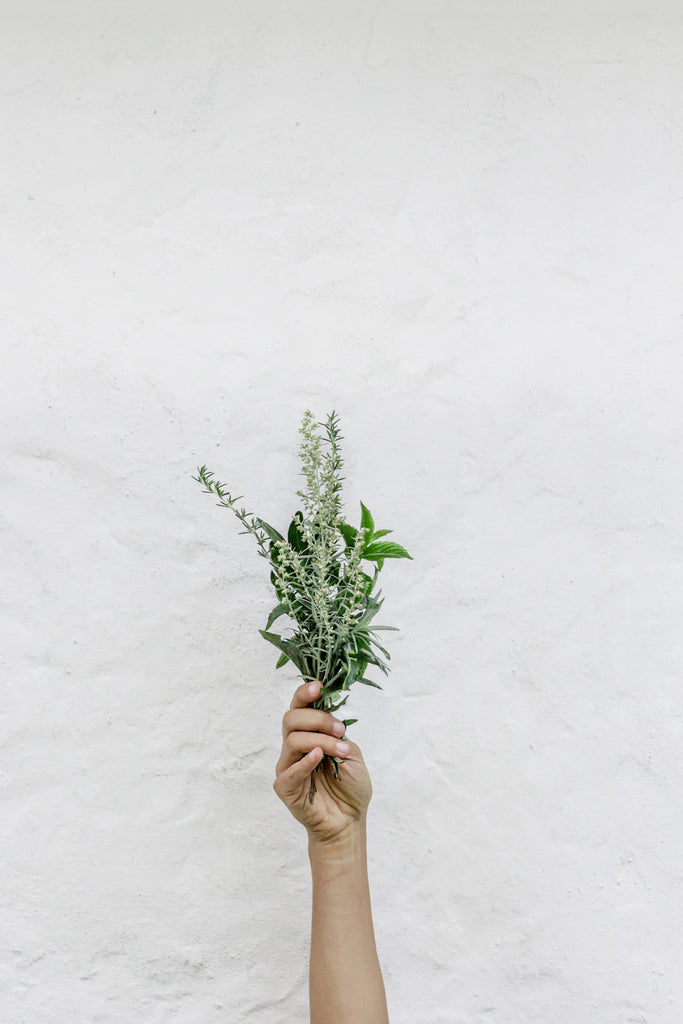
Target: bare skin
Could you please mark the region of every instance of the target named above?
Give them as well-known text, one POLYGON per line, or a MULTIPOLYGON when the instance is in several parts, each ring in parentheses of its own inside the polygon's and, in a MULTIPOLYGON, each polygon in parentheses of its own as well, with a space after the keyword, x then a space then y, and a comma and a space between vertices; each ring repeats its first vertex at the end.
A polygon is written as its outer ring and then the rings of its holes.
POLYGON ((373 788, 359 746, 346 739, 346 750, 337 748, 345 726, 330 714, 308 706, 320 695, 320 683, 298 686, 282 724, 283 746, 277 765, 274 790, 297 820, 307 828, 313 890, 310 972, 309 977, 311 1024, 388 1024, 386 996, 375 944, 367 869, 366 842, 366 819, 373 788), (308 799, 311 773, 326 753, 338 759, 338 779, 328 761, 315 773, 316 791, 312 802, 308 799))

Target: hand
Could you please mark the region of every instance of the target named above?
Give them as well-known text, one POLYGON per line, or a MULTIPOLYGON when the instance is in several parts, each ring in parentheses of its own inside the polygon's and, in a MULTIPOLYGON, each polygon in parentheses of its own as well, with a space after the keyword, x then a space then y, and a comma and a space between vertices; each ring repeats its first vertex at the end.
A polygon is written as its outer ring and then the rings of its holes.
POLYGON ((342 754, 336 747, 345 729, 330 713, 308 707, 319 696, 321 683, 300 685, 295 692, 290 707, 283 717, 283 746, 276 768, 275 792, 293 814, 307 829, 310 840, 321 843, 334 843, 357 824, 364 824, 368 805, 372 794, 372 785, 359 746, 347 740, 348 752, 342 754), (328 758, 322 761, 325 754, 334 756, 338 763, 338 779, 328 758), (318 770, 314 772, 315 792, 310 800, 311 774, 319 764, 318 770))

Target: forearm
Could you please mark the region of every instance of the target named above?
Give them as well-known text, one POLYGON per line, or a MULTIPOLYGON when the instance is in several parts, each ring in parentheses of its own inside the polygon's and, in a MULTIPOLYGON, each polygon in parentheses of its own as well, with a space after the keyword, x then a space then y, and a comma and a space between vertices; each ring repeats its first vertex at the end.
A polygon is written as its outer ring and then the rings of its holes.
POLYGON ((389 1024, 384 986, 375 943, 367 868, 365 822, 349 830, 339 843, 323 844, 309 840, 309 857, 312 871, 313 891, 310 972, 310 994, 311 1024, 389 1024))

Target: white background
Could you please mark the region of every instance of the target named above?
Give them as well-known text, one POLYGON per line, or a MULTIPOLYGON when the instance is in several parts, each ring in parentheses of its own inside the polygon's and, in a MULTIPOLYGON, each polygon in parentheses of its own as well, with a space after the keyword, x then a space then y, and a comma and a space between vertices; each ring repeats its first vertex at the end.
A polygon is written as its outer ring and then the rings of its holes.
POLYGON ((681 624, 683 560, 682 474, 683 19, 679 2, 357 2, 26 2, 3 5, 1 55, 2 571, 0 1018, 9 1024, 284 1024, 306 1020, 310 897, 305 835, 271 791, 281 724, 297 676, 259 636, 275 597, 252 538, 190 478, 204 462, 254 511, 282 529, 298 506, 298 425, 307 406, 320 419, 336 408, 344 436, 346 514, 356 523, 361 498, 415 560, 386 563, 382 578, 393 668, 383 692, 356 686, 349 708, 374 781, 369 854, 376 934, 394 1024, 677 1024, 683 1008, 681 624))

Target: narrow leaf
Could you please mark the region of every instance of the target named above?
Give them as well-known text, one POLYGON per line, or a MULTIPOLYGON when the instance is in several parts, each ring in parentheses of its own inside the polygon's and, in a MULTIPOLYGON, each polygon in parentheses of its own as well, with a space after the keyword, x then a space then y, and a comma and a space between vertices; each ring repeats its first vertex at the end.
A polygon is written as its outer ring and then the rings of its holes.
POLYGON ((335 713, 340 708, 348 701, 350 694, 347 694, 344 699, 335 704, 330 706, 327 710, 331 713, 335 713))
POLYGON ((358 682, 380 689, 384 688, 377 683, 364 677, 358 680, 358 682))
POLYGON ((386 660, 391 660, 390 656, 386 649, 373 638, 371 641, 377 649, 381 651, 383 655, 388 659, 386 660))

